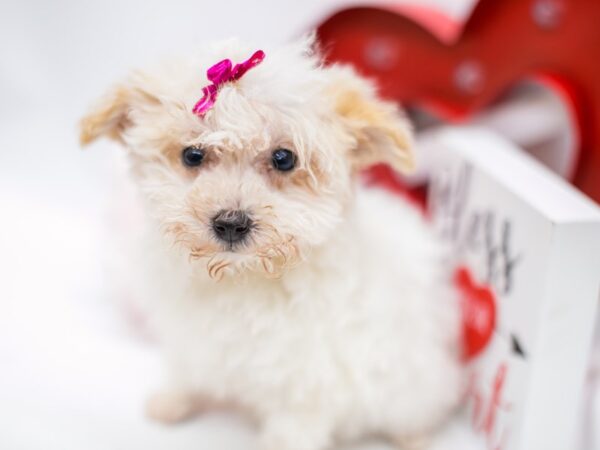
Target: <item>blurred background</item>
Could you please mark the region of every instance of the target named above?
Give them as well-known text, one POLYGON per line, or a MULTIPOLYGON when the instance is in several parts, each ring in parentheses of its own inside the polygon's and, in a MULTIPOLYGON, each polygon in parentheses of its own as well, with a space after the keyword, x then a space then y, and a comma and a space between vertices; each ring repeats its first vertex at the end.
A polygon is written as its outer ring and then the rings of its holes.
MULTIPOLYGON (((341 8, 370 3, 335 0, 305 0, 298 2, 275 0, 226 0, 218 2, 171 0, 95 2, 59 0, 1 1, 0 6, 0 263, 0 449, 216 449, 250 449, 254 438, 250 427, 234 418, 215 415, 172 429, 148 423, 141 412, 145 395, 160 381, 161 369, 152 343, 134 335, 111 297, 102 256, 111 239, 105 228, 109 204, 120 187, 114 168, 120 152, 115 144, 103 141, 84 151, 79 150, 77 123, 92 101, 133 68, 141 67, 173 54, 191 53, 203 42, 236 36, 259 43, 283 43, 312 29, 341 8)), ((575 143, 573 116, 558 94, 523 82, 506 93, 503 99, 518 99, 510 105, 500 102, 469 120, 495 128, 535 154, 556 172, 567 177, 572 171, 575 143), (514 124, 537 115, 541 109, 546 112, 542 121, 534 121, 527 134, 514 124), (540 151, 540 142, 545 142, 547 151, 540 151)), ((476 0, 415 0, 410 4, 434 8, 457 22, 468 16, 476 0)), ((450 428, 437 448, 466 450, 479 448, 475 439, 459 426, 450 428)), ((438 124, 440 120, 427 112, 410 109, 420 132, 438 124)), ((477 82, 477 69, 467 65, 459 75, 459 83, 477 82)), ((409 186, 419 186, 427 175, 423 172, 404 182, 409 186)), ((376 61, 386 49, 385 45, 372 50, 376 61)), ((389 448, 377 442, 359 448, 389 448)), ((420 141, 426 155, 427 140, 425 133, 420 141)))

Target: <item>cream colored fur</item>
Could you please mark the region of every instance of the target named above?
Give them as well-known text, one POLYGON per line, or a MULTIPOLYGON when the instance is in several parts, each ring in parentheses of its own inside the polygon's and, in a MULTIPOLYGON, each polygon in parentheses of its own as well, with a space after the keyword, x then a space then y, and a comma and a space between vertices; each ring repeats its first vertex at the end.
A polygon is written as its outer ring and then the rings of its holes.
POLYGON ((323 67, 310 39, 278 49, 266 49, 266 60, 240 79, 221 88, 215 106, 201 119, 190 112, 201 94, 206 68, 224 58, 242 62, 256 49, 232 40, 204 49, 197 59, 167 63, 152 71, 136 73, 105 95, 81 124, 84 144, 104 134, 123 142, 147 219, 136 258, 130 263, 143 273, 141 281, 133 286, 146 303, 149 317, 162 347, 170 376, 163 391, 153 396, 147 405, 150 417, 173 423, 220 404, 235 405, 256 419, 260 429, 260 450, 322 450, 340 441, 378 433, 398 441, 426 436, 445 420, 457 404, 462 393, 458 307, 440 247, 419 213, 396 196, 359 186, 356 173, 373 162, 385 162, 400 170, 408 170, 412 162, 410 129, 406 121, 394 106, 378 98, 371 84, 344 66, 323 67), (209 220, 221 210, 246 210, 256 225, 244 245, 229 252, 213 235, 209 220), (280 146, 294 151, 299 165, 290 173, 279 173, 269 166, 271 152, 280 146), (198 169, 185 168, 180 159, 183 147, 198 145, 208 152, 204 162, 198 169))

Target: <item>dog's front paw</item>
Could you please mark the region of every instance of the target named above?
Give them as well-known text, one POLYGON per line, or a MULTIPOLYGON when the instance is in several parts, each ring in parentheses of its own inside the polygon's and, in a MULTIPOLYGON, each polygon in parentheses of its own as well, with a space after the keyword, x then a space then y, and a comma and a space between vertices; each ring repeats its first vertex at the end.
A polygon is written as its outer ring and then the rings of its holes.
POLYGON ((310 419, 302 416, 287 416, 283 414, 279 416, 271 418, 264 423, 259 438, 259 450, 323 450, 329 447, 330 439, 330 429, 324 420, 320 420, 316 417, 310 419))
POLYGON ((422 434, 417 435, 396 437, 393 440, 396 447, 400 450, 428 450, 431 446, 431 440, 429 436, 422 434))
POLYGON ((146 414, 149 418, 162 423, 169 424, 175 424, 186 420, 196 415, 199 411, 198 401, 191 395, 186 393, 175 391, 165 390, 156 392, 149 397, 146 403, 146 414))

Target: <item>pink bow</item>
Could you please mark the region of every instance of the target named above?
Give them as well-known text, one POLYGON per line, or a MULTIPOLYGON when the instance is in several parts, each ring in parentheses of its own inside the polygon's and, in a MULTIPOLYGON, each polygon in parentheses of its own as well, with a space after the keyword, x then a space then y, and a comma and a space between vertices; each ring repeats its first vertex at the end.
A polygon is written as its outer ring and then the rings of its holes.
POLYGON ((203 96, 193 107, 192 112, 200 117, 213 106, 216 100, 218 90, 224 83, 235 81, 239 79, 250 69, 261 63, 265 57, 265 53, 261 50, 257 50, 249 59, 232 67, 232 63, 230 59, 225 59, 210 67, 207 71, 207 78, 213 83, 202 88, 203 96))

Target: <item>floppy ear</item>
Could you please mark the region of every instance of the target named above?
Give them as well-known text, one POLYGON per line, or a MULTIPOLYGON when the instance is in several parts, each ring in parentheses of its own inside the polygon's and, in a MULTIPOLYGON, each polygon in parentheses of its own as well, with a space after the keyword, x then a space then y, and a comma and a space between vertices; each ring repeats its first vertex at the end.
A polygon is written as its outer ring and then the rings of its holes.
POLYGON ((125 83, 115 86, 99 100, 83 118, 80 123, 80 141, 81 145, 89 144, 99 137, 106 136, 116 140, 122 142, 123 132, 131 125, 130 112, 133 108, 139 108, 150 105, 155 105, 160 103, 157 97, 153 95, 132 79, 125 83))
POLYGON ((344 127, 348 130, 354 139, 355 145, 349 152, 351 162, 356 171, 377 163, 386 163, 396 170, 405 173, 411 171, 414 166, 414 161, 412 149, 412 133, 410 125, 400 109, 394 103, 385 101, 377 96, 374 86, 367 80, 356 74, 350 67, 338 66, 333 66, 328 69, 331 80, 330 89, 333 94, 335 111, 341 119, 344 127))

